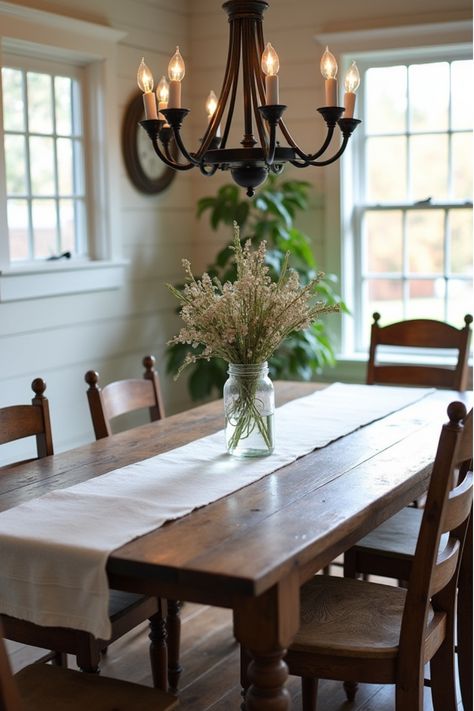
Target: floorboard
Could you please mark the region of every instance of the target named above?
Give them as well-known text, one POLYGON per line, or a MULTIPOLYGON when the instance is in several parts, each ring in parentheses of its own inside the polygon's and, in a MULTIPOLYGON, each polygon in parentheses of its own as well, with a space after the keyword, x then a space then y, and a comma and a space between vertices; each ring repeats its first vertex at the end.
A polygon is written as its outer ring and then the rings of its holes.
MULTIPOLYGON (((233 637, 231 611, 186 603, 182 612, 182 648, 181 661, 184 668, 180 684, 180 711, 238 711, 241 699, 239 677, 239 648, 233 637)), ((148 655, 147 625, 143 624, 109 647, 102 664, 102 672, 109 676, 131 680, 141 684, 152 685, 148 655)), ((318 695, 318 711, 394 711, 394 687, 360 684, 354 703, 347 703, 341 683, 321 679, 318 695)), ((41 651, 8 642, 11 661, 15 671, 41 656, 41 651)), ((293 711, 301 711, 300 681, 297 677, 289 677, 288 687, 292 700, 293 711)), ((433 711, 429 689, 425 689, 424 711, 433 711)), ((70 657, 70 666, 74 666, 74 660, 70 657)), ((460 703, 458 711, 463 711, 460 703)))

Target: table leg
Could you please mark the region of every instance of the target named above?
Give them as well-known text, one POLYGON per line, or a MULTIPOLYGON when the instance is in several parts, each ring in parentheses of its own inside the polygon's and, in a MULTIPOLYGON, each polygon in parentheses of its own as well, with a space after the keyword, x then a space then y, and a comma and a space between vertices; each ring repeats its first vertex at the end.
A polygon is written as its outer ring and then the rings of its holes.
POLYGON ((246 696, 246 711, 288 711, 290 707, 290 699, 288 691, 284 688, 288 675, 288 669, 284 659, 286 649, 293 639, 299 626, 299 579, 297 573, 292 573, 273 587, 258 597, 248 597, 239 601, 234 608, 234 634, 251 658, 248 668, 248 676, 242 675, 242 679, 248 679, 249 685, 246 696))

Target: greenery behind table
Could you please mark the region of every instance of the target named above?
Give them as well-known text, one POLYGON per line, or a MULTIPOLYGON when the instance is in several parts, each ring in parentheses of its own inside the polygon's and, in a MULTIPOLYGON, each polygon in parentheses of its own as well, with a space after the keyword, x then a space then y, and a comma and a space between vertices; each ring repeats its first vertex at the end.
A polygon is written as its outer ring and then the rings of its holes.
MULTIPOLYGON (((223 185, 215 196, 200 198, 197 208, 198 217, 208 212, 212 229, 217 230, 221 224, 229 226, 229 240, 206 270, 210 277, 218 277, 222 283, 235 280, 236 275, 231 233, 234 220, 239 224, 242 244, 250 239, 254 247, 264 240, 267 244, 266 260, 275 281, 281 272, 287 252, 290 252, 290 265, 299 273, 301 282, 306 283, 315 277, 322 265, 317 265, 311 246, 311 239, 294 225, 297 214, 309 208, 311 184, 301 180, 283 181, 272 175, 252 201, 248 200, 236 185, 223 185)), ((293 333, 277 350, 269 361, 271 379, 308 380, 319 372, 323 366, 335 364, 334 352, 324 320, 319 320, 306 330, 293 333)), ((224 383, 227 378, 227 363, 213 357, 210 361, 200 360, 189 367, 188 386, 192 399, 196 401, 213 395, 221 396, 224 383)), ((328 305, 340 303, 343 310, 347 311, 336 290, 337 277, 326 274, 315 290, 328 305)), ((192 346, 177 343, 167 346, 167 373, 176 374, 192 346)))

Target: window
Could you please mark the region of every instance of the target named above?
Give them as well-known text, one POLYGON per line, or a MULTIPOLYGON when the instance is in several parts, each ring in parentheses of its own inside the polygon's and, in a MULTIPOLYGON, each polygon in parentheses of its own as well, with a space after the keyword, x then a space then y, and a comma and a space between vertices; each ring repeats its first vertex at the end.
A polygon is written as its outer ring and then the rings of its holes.
POLYGON ((55 67, 51 64, 7 58, 2 68, 3 115, 8 233, 10 261, 16 263, 48 259, 68 252, 73 256, 87 256, 86 208, 85 193, 81 71, 72 67, 55 67))
POLYGON ((463 326, 463 315, 472 308, 472 102, 473 61, 461 50, 437 51, 432 49, 410 53, 388 52, 358 59, 363 88, 359 99, 359 115, 363 122, 354 150, 351 227, 355 272, 353 295, 354 326, 353 351, 366 351, 373 311, 381 312, 383 325, 406 318, 431 318, 447 321, 458 327, 463 326))
POLYGON ((113 209, 113 200, 119 192, 119 150, 116 90, 117 43, 126 35, 111 28, 7 2, 0 2, 0 231, 0 302, 116 288, 122 285, 125 262, 120 257, 120 228, 118 212, 113 209), (73 258, 66 260, 48 259, 70 251, 73 258))

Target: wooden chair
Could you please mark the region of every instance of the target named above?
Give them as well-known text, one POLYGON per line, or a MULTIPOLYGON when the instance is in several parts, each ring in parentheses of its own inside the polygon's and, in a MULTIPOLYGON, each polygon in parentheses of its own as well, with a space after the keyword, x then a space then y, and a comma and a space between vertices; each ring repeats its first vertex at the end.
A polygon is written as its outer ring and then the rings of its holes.
MULTIPOLYGON (((155 421, 165 417, 165 411, 162 399, 158 375, 155 369, 155 357, 148 355, 143 358, 142 363, 145 369, 143 379, 129 379, 112 382, 101 388, 99 384, 99 375, 96 371, 90 370, 85 375, 85 380, 88 385, 87 396, 96 440, 112 435, 112 420, 116 417, 139 409, 148 408, 150 421, 155 421)), ((173 600, 167 600, 168 613, 166 622, 167 632, 168 678, 170 690, 176 693, 182 668, 179 661, 180 651, 180 602, 173 600)))
POLYGON ((443 322, 426 319, 418 319, 402 321, 383 327, 379 326, 380 314, 373 313, 374 321, 372 325, 367 376, 367 384, 383 384, 431 386, 461 391, 467 388, 467 369, 472 316, 468 314, 464 317, 465 325, 461 330, 443 322), (454 369, 440 366, 415 365, 411 364, 381 365, 377 363, 377 353, 379 346, 394 346, 406 348, 443 349, 456 349, 458 354, 457 362, 454 369))
MULTIPOLYGON (((167 664, 166 629, 164 618, 166 614, 166 603, 151 597, 111 590, 109 604, 109 614, 112 626, 112 637, 108 640, 96 640, 88 633, 67 628, 41 627, 24 620, 1 615, 5 636, 13 641, 54 651, 40 660, 45 661, 52 659, 55 664, 66 665, 66 653, 76 656, 78 665, 83 671, 92 672, 98 671, 101 651, 118 638, 146 620, 150 621, 150 656, 154 685, 163 689, 167 688, 166 672, 167 664)), ((40 377, 33 381, 32 386, 35 396, 32 400, 32 405, 16 405, 0 409, 0 444, 35 435, 37 441, 38 459, 53 454, 53 444, 48 405, 48 401, 44 394, 46 385, 40 377)))
POLYGON ((112 382, 102 388, 99 387, 99 374, 95 371, 90 370, 85 375, 86 382, 89 386, 87 393, 90 411, 96 440, 112 435, 111 420, 120 415, 144 408, 149 408, 150 421, 159 420, 165 416, 158 375, 155 369, 155 357, 148 355, 143 358, 143 364, 145 371, 142 379, 131 379, 112 382))
POLYGON ((454 677, 454 628, 456 585, 461 555, 472 506, 472 465, 460 484, 450 491, 453 470, 461 462, 472 459, 472 411, 466 419, 466 409, 462 403, 454 402, 448 406, 449 422, 442 429, 407 589, 345 578, 316 576, 303 586, 301 594, 301 626, 286 658, 290 673, 301 676, 303 681, 303 711, 315 711, 318 677, 344 681, 396 684, 396 711, 423 711, 423 665, 430 660, 433 703, 436 711, 455 711, 457 707, 454 677), (446 534, 446 544, 439 545, 442 534, 446 534))
POLYGON ((27 666, 13 677, 0 628, 0 708, 4 711, 85 711, 164 711, 175 708, 177 701, 174 697, 162 691, 115 679, 86 674, 63 668, 34 664, 27 666))
POLYGON ((36 378, 31 385, 34 395, 31 405, 16 405, 0 408, 0 445, 20 439, 32 436, 36 437, 37 458, 42 458, 53 454, 53 447, 48 400, 44 395, 46 384, 41 378, 36 378))

